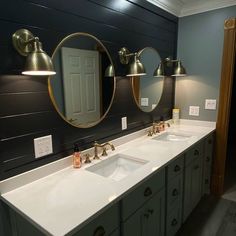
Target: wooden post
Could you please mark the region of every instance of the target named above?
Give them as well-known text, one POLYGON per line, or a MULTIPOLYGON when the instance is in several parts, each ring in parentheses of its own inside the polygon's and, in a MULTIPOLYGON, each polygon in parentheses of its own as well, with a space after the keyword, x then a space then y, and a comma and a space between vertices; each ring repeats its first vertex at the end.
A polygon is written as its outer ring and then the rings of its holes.
POLYGON ((226 160, 227 148, 228 130, 230 114, 232 89, 234 73, 235 58, 236 48, 236 18, 230 18, 225 21, 224 28, 224 42, 222 62, 221 80, 220 87, 219 104, 217 121, 216 126, 216 134, 215 151, 213 169, 212 184, 211 188, 213 194, 220 195, 223 193, 224 189, 225 164, 226 160))

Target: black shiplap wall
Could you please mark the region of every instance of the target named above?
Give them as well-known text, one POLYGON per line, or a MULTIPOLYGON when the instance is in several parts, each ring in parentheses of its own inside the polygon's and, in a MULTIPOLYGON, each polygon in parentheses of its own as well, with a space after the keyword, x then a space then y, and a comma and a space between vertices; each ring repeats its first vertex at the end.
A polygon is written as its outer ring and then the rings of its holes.
POLYGON ((143 113, 137 108, 132 96, 132 90, 129 78, 123 77, 125 68, 119 63, 117 51, 123 46, 127 47, 134 52, 147 46, 154 47, 159 51, 162 58, 176 55, 176 45, 178 21, 176 17, 142 0, 72 0, 68 1, 62 0, 1 0, 0 15, 0 123, 0 180, 58 159, 72 152, 73 143, 79 140, 81 144, 81 149, 89 147, 95 139, 101 142, 121 136, 145 127, 154 119, 159 119, 162 114, 166 118, 170 118, 174 99, 174 80, 166 77, 162 98, 157 108, 152 113, 143 113), (19 75, 24 64, 24 58, 15 52, 11 42, 11 35, 20 28, 27 28, 40 38, 46 51, 51 55, 59 42, 67 35, 74 32, 86 32, 94 35, 102 41, 109 51, 114 62, 117 78, 117 87, 113 104, 107 116, 101 123, 94 127, 86 129, 75 128, 65 123, 56 112, 49 98, 47 87, 47 80, 19 75), (37 160, 34 159, 33 138, 52 134, 54 154, 37 160), (128 121, 128 128, 125 132, 120 130, 120 118, 127 115, 128 121))

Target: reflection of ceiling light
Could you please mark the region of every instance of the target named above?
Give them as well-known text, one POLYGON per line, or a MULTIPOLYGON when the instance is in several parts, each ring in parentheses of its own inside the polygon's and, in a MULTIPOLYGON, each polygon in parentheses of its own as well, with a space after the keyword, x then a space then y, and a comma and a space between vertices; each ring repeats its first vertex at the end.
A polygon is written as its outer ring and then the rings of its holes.
POLYGON ((34 35, 29 31, 25 29, 20 29, 13 34, 12 38, 13 40, 13 44, 15 48, 21 55, 26 56, 28 57, 26 59, 25 70, 21 73, 27 75, 40 76, 53 75, 57 73, 54 70, 51 58, 43 51, 42 47, 42 43, 40 42, 38 37, 34 37, 34 35))
POLYGON ((110 201, 108 202, 110 202, 117 198, 117 195, 114 195, 110 196, 108 200, 110 201))
POLYGON ((131 3, 127 2, 129 1, 119 0, 114 0, 116 1, 111 1, 112 7, 113 7, 118 10, 125 10, 131 7, 129 6, 132 6, 131 3))
POLYGON ((121 48, 119 52, 120 62, 123 64, 129 64, 129 63, 131 57, 133 56, 134 58, 133 62, 129 65, 128 70, 127 76, 139 76, 146 75, 146 72, 144 67, 142 63, 140 62, 138 53, 130 53, 128 49, 124 47, 122 48, 121 48))
POLYGON ((152 170, 152 171, 156 171, 159 167, 158 165, 157 167, 153 167, 152 170))

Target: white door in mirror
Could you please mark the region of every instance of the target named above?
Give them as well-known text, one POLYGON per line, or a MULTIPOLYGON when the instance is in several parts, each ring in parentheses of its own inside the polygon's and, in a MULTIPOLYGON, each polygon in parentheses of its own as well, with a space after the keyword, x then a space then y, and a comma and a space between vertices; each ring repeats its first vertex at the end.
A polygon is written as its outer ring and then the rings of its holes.
POLYGON ((48 155, 49 154, 53 153, 52 142, 52 136, 50 135, 46 136, 45 136, 34 139, 34 144, 35 158, 37 158, 48 155))

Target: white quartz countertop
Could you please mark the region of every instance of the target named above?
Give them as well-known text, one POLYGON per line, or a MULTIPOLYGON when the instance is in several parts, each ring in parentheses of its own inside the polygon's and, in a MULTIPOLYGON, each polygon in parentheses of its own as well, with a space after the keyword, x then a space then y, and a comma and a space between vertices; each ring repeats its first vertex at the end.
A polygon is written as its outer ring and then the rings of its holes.
POLYGON ((165 132, 177 132, 192 135, 187 141, 157 141, 152 139, 158 136, 147 137, 147 132, 142 132, 140 136, 129 142, 126 136, 123 138, 124 144, 117 146, 115 151, 108 151, 108 156, 104 160, 118 153, 122 153, 148 162, 123 179, 116 181, 93 173, 86 170, 87 166, 91 166, 101 161, 94 161, 90 164, 84 164, 82 168, 78 169, 74 169, 70 164, 52 173, 48 172, 48 169, 53 169, 54 162, 46 166, 15 177, 1 182, 0 183, 1 199, 26 218, 47 235, 52 235, 59 236, 64 235, 76 229, 77 230, 95 217, 98 212, 102 212, 111 204, 117 201, 141 181, 151 174, 166 166, 171 161, 198 141, 210 133, 215 129, 215 122, 207 122, 191 121, 185 120, 179 125, 173 125, 161 134, 165 132), (34 176, 40 171, 41 175, 44 171, 49 174, 36 180, 34 176), (24 182, 27 177, 27 184, 20 184, 24 182), (16 187, 9 187, 11 185, 16 187))

